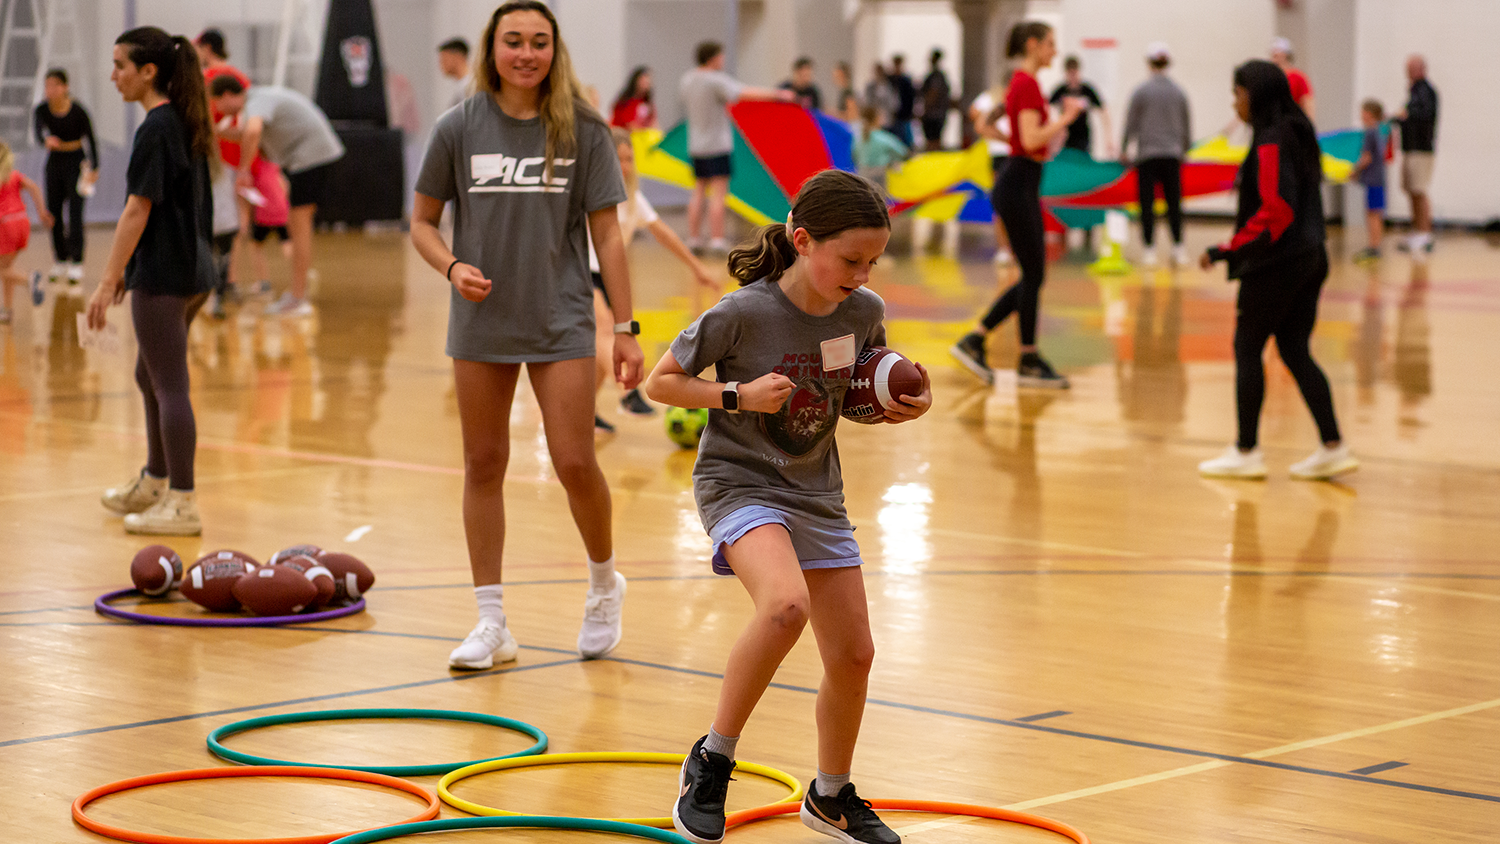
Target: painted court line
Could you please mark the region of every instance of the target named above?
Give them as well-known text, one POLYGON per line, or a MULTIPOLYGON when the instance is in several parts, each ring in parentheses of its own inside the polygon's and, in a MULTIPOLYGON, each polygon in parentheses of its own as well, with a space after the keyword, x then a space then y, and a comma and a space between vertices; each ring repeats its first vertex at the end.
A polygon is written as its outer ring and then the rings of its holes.
MULTIPOLYGON (((1214 760, 1171 770, 1008 805, 1004 808, 1018 811, 1121 790, 1225 767, 1240 762, 1250 762, 1301 750, 1411 727, 1494 708, 1500 705, 1500 698, 1415 717, 1252 752, 1239 757, 1220 757, 1214 760)), ((1466 796, 1500 803, 1500 797, 1482 795, 1366 777, 1363 769, 1340 777, 1456 796, 1466 796)), ((1273 763, 1273 767, 1304 771, 1317 770, 1273 763)), ((1334 772, 1321 772, 1330 776, 1339 776, 1334 772)), ((1374 766, 1382 771, 1388 768, 1374 766)))
POLYGON ((1408 763, 1393 761, 1383 763, 1362 768, 1350 772, 1352 773, 1367 776, 1407 766, 1408 763))

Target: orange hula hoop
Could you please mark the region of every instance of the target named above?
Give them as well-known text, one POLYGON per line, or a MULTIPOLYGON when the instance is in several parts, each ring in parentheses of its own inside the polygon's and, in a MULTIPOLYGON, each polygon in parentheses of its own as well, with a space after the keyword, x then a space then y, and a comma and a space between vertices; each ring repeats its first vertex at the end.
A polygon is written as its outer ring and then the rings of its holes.
MULTIPOLYGON (((870 801, 872 808, 880 810, 919 812, 969 816, 1003 821, 1041 828, 1066 837, 1079 844, 1090 844, 1088 837, 1081 831, 1065 823, 1031 814, 994 807, 948 802, 901 799, 876 799, 870 801)), ((801 804, 780 803, 734 812, 726 817, 726 830, 764 818, 799 812, 801 804)))
POLYGON ((296 837, 253 839, 202 838, 140 832, 111 826, 89 818, 84 810, 87 805, 101 797, 146 786, 184 781, 236 777, 290 777, 344 780, 387 787, 418 797, 428 805, 421 813, 411 818, 391 823, 408 823, 431 820, 439 814, 440 803, 436 795, 408 781, 386 775, 343 769, 297 766, 253 766, 187 770, 153 774, 122 780, 95 788, 79 796, 72 805, 72 817, 77 824, 100 835, 137 844, 325 844, 349 835, 354 831, 296 837))

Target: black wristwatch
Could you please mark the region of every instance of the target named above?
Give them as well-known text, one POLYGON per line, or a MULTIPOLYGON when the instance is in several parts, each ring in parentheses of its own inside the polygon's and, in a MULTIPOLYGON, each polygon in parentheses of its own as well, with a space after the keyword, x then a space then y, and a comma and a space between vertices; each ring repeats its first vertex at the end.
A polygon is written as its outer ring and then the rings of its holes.
POLYGON ((619 334, 628 334, 634 336, 638 336, 641 332, 639 321, 631 320, 627 322, 614 323, 614 333, 619 334))
POLYGON ((738 390, 740 381, 731 381, 726 384, 722 392, 722 406, 725 411, 734 414, 739 413, 739 395, 738 390))

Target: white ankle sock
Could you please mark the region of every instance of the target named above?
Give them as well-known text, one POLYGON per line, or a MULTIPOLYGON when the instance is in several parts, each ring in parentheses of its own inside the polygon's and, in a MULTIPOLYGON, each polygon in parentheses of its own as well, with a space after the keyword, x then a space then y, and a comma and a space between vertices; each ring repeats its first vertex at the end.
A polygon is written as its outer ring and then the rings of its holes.
POLYGON ((837 796, 844 786, 851 782, 851 775, 847 773, 842 775, 829 775, 819 769, 816 779, 817 792, 822 796, 827 797, 837 796))
POLYGON ((588 564, 590 577, 590 586, 591 590, 600 592, 611 591, 615 588, 615 559, 613 555, 608 560, 601 562, 590 560, 588 564))
POLYGON ((725 756, 733 761, 739 737, 726 737, 718 733, 711 727, 703 745, 705 750, 725 756))
POLYGON ((474 587, 479 616, 481 620, 490 620, 501 626, 505 626, 506 620, 502 602, 503 598, 503 585, 495 584, 474 587))

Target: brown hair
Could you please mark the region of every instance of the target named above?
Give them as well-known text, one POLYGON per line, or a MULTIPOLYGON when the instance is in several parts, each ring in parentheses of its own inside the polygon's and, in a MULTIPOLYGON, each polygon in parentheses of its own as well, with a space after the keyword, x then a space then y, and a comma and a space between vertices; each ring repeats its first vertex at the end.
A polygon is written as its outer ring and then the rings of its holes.
POLYGON ((1041 21, 1022 21, 1011 28, 1007 42, 1006 54, 1007 58, 1025 57, 1026 43, 1032 39, 1043 40, 1052 30, 1051 26, 1041 21))
POLYGON ((723 52, 723 46, 717 42, 713 41, 705 41, 699 43, 695 49, 695 56, 697 61, 697 65, 701 66, 707 63, 723 52))
POLYGON ((551 26, 554 51, 551 65, 546 77, 539 86, 538 108, 546 139, 544 171, 546 179, 551 180, 554 158, 575 153, 577 145, 576 119, 579 115, 607 126, 603 118, 583 97, 583 89, 573 70, 568 52, 560 35, 556 17, 548 6, 538 0, 509 0, 498 7, 492 15, 483 33, 479 46, 479 61, 474 71, 475 90, 494 96, 501 92, 502 80, 495 65, 495 42, 500 21, 505 15, 515 12, 531 11, 542 15, 551 26))
POLYGON ((728 256, 729 271, 743 286, 764 278, 770 281, 778 280, 795 261, 798 254, 790 238, 789 229, 803 228, 816 241, 825 241, 851 229, 868 228, 890 228, 888 209, 880 188, 865 178, 843 170, 829 169, 815 174, 803 184, 792 204, 790 221, 763 226, 750 244, 733 249, 728 256))
POLYGON ((1384 112, 1382 104, 1378 99, 1367 99, 1361 105, 1362 111, 1370 113, 1376 121, 1380 121, 1384 119, 1384 112))
POLYGON ((158 28, 148 26, 129 30, 118 37, 114 44, 126 46, 126 57, 139 68, 151 63, 158 69, 152 85, 158 92, 165 95, 187 129, 189 151, 213 162, 217 158, 204 83, 197 52, 193 44, 184 35, 173 36, 158 28))

